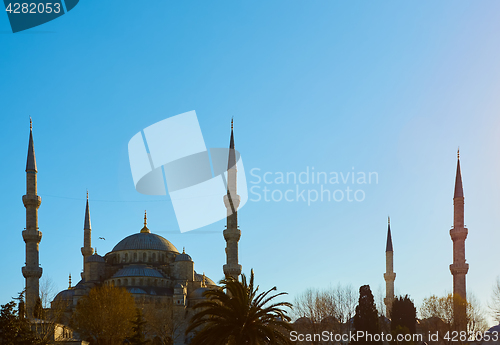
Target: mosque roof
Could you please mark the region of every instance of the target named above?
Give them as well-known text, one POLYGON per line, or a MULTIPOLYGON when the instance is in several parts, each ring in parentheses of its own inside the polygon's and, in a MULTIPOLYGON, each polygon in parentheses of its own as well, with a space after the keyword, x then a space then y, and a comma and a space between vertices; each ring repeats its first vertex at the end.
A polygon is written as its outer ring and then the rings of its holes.
POLYGON ((181 261, 193 261, 191 257, 187 254, 186 255, 185 250, 182 251, 184 252, 176 256, 175 260, 176 262, 181 261))
POLYGON ((55 296, 54 301, 72 301, 74 293, 74 290, 72 289, 67 289, 69 290, 64 290, 60 292, 55 296))
POLYGON ((113 252, 125 250, 157 250, 173 252, 178 253, 178 251, 173 244, 164 238, 158 235, 152 233, 146 232, 141 232, 129 236, 120 241, 113 249, 113 252))
MULTIPOLYGON (((203 274, 199 274, 195 272, 194 273, 195 281, 203 281, 203 274)), ((216 286, 217 284, 209 278, 205 276, 205 282, 208 287, 208 285, 212 285, 216 286)))
POLYGON ((201 287, 203 288, 199 288, 193 291, 189 296, 190 299, 204 299, 205 297, 203 295, 204 292, 210 290, 209 288, 205 288, 201 287))
POLYGON ((86 258, 85 262, 105 262, 105 259, 101 256, 97 254, 94 254, 86 258))
POLYGON ((163 274, 151 267, 143 265, 131 265, 123 268, 114 274, 112 278, 127 277, 145 277, 164 278, 163 274))

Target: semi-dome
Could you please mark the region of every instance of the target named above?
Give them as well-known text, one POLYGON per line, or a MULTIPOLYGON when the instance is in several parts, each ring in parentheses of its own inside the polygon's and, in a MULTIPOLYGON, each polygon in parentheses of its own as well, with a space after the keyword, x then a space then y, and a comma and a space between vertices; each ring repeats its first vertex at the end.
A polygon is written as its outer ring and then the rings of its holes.
POLYGON ((68 289, 60 292, 56 295, 53 301, 55 302, 62 301, 73 301, 74 291, 73 289, 68 289))
POLYGON ((112 252, 127 250, 157 250, 173 252, 178 253, 178 251, 173 244, 164 238, 158 235, 152 233, 146 232, 141 232, 129 236, 120 241, 113 249, 112 252))
POLYGON ((161 278, 165 278, 160 272, 155 269, 151 267, 140 265, 132 265, 123 268, 114 274, 112 278, 129 277, 146 277, 161 278))

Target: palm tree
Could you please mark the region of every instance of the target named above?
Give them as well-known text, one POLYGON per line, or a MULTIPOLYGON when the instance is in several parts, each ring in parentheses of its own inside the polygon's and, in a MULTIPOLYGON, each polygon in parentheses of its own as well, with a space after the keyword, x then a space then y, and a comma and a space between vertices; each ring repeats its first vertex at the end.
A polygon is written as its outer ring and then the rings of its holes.
POLYGON ((243 273, 241 282, 231 277, 220 280, 221 288, 208 290, 202 294, 207 300, 197 304, 193 307, 199 310, 192 318, 186 333, 198 330, 190 343, 192 345, 281 345, 290 344, 289 333, 292 329, 289 316, 284 308, 292 308, 292 304, 287 302, 268 303, 277 297, 288 293, 284 292, 270 295, 271 291, 276 291, 276 287, 257 295, 259 287, 254 287, 254 274, 252 269, 249 284, 243 273))

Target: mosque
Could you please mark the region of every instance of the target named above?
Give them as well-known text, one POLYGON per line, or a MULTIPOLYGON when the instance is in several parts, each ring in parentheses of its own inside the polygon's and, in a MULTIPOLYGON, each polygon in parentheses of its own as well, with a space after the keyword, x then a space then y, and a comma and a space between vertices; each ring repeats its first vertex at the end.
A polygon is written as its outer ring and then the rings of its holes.
MULTIPOLYGON (((102 256, 97 254, 92 247, 90 208, 87 194, 83 231, 83 244, 81 251, 83 258, 83 270, 80 281, 72 288, 71 279, 69 288, 58 293, 52 303, 53 308, 63 302, 65 319, 69 320, 79 299, 88 294, 92 287, 104 284, 125 288, 135 299, 138 304, 159 302, 163 305, 171 306, 172 317, 176 319, 178 327, 175 331, 174 344, 185 344, 188 340, 184 333, 186 327, 193 313, 192 307, 202 299, 204 291, 217 287, 211 279, 195 271, 193 259, 183 249, 182 253, 170 242, 161 236, 153 233, 147 226, 147 215, 144 213, 144 226, 116 244, 112 251, 102 256)), ((39 264, 39 244, 43 235, 38 228, 38 209, 41 203, 41 197, 37 195, 37 173, 31 121, 26 169, 27 191, 23 198, 23 202, 26 209, 26 228, 23 232, 23 238, 26 244, 26 265, 21 269, 26 281, 26 315, 32 319, 36 302, 39 295, 39 280, 42 274, 42 269, 39 264)), ((227 226, 223 233, 226 241, 226 251, 227 263, 222 267, 226 277, 230 276, 237 279, 241 272, 241 266, 238 262, 238 244, 241 234, 237 220, 237 209, 241 198, 237 195, 236 182, 237 175, 233 128, 231 123, 231 132, 228 162, 227 194, 223 197, 227 210, 227 226)))

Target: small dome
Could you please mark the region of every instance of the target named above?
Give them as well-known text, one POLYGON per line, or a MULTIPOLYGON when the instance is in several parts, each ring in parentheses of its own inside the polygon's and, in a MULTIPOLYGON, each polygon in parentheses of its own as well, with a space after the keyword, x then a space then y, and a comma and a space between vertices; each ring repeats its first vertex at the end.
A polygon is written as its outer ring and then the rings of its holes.
POLYGON ((184 249, 183 248, 183 253, 176 256, 175 261, 175 262, 184 261, 193 261, 191 257, 187 254, 186 254, 184 249))
MULTIPOLYGON (((209 278, 205 276, 205 284, 208 286, 212 285, 214 286, 218 285, 216 283, 209 278)), ((195 272, 194 277, 195 275, 195 281, 203 281, 203 275, 195 272)))
POLYGON ((171 252, 178 253, 178 251, 173 244, 164 238, 158 235, 151 233, 145 232, 141 232, 129 236, 120 241, 113 249, 112 252, 120 251, 125 250, 158 250, 171 252))
POLYGON ((53 301, 55 302, 58 301, 71 301, 73 300, 74 290, 72 289, 68 289, 70 290, 64 290, 58 293, 55 297, 53 301))
POLYGON ((112 278, 127 277, 145 277, 164 278, 163 274, 151 267, 142 265, 131 265, 121 269, 112 276, 112 278))
POLYGON ((94 254, 90 256, 84 261, 87 262, 100 262, 104 263, 105 261, 105 259, 101 256, 97 254, 94 254))
POLYGON ((143 289, 132 287, 128 288, 126 288, 128 292, 130 292, 132 294, 148 294, 143 289))

